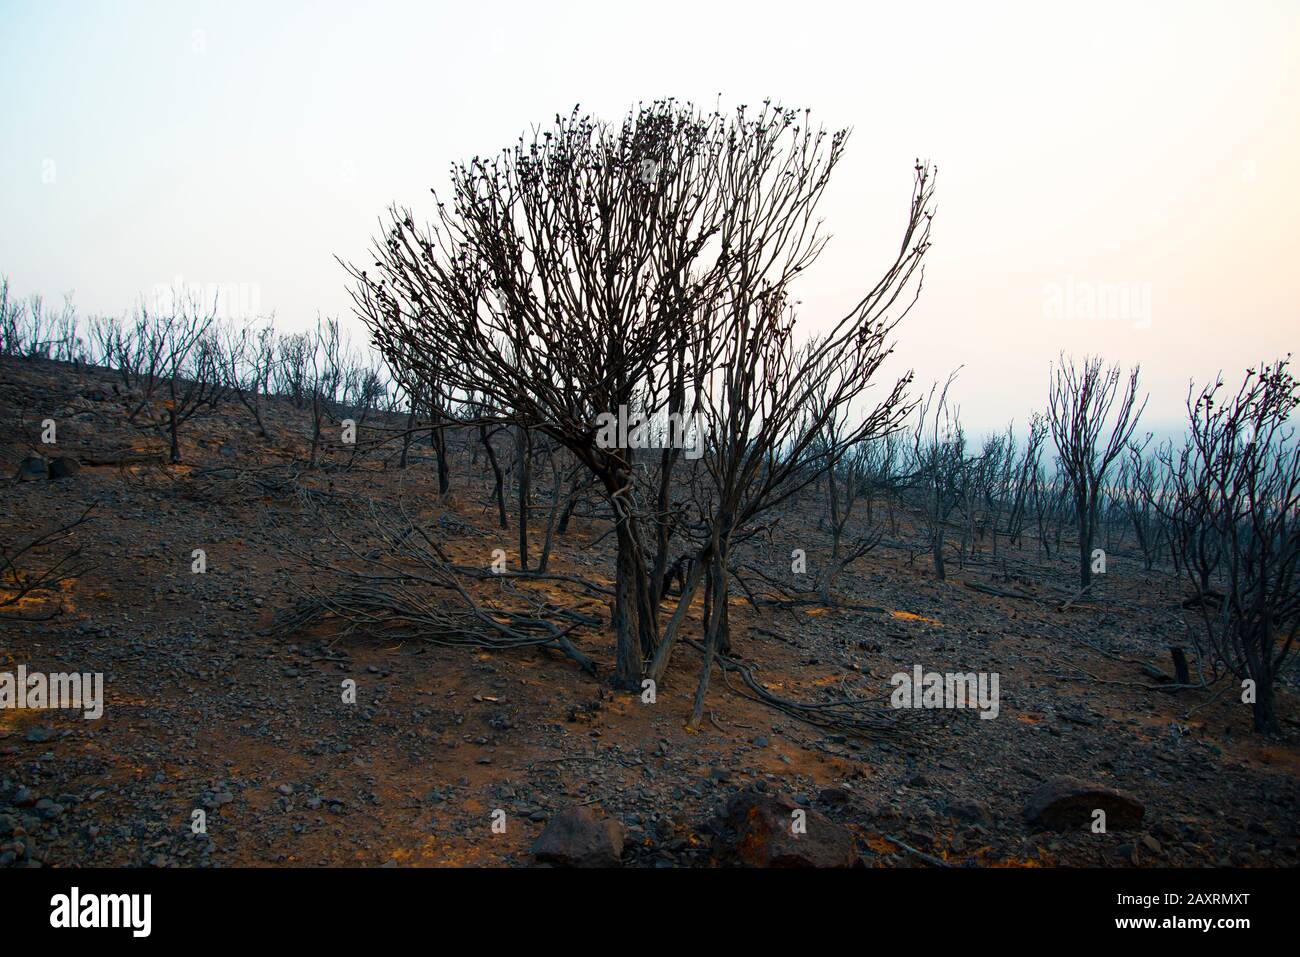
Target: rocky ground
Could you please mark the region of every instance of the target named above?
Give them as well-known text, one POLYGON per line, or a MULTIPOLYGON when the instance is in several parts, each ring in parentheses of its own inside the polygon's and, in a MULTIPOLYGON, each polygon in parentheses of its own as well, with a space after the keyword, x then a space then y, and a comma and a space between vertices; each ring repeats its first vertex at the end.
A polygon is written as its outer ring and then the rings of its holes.
MULTIPOLYGON (((1000 674, 1000 714, 992 721, 967 711, 902 721, 897 732, 862 738, 812 727, 739 694, 715 672, 704 725, 686 729, 698 667, 685 649, 653 705, 608 689, 566 657, 537 648, 498 652, 346 638, 321 627, 286 636, 272 626, 304 590, 294 550, 339 549, 335 538, 365 537, 368 499, 405 502, 463 564, 489 565, 494 548, 515 552, 516 532, 497 528, 486 471, 465 444, 453 444, 452 495, 440 505, 427 447, 404 469, 324 469, 301 478, 311 497, 255 479, 306 450, 306 419, 286 403, 272 403, 263 439, 235 403, 186 427, 183 467, 141 461, 166 447, 161 437, 128 426, 110 373, 0 359, 0 462, 11 476, 28 455, 76 460, 66 477, 4 483, 0 543, 10 547, 97 504, 72 537, 88 566, 53 594, 0 609, 0 671, 104 673, 104 717, 91 721, 72 711, 0 709, 0 866, 527 865, 542 861, 650 866, 805 863, 879 866, 1296 865, 1299 828, 1295 721, 1274 741, 1253 734, 1249 710, 1230 695, 1162 691, 1151 669, 1170 670, 1168 645, 1186 644, 1176 581, 1116 550, 1096 598, 1057 610, 1073 581, 1068 562, 1022 550, 981 556, 936 582, 903 514, 880 547, 836 583, 841 599, 882 611, 802 607, 758 614, 739 596, 730 611, 736 651, 767 687, 809 701, 835 687, 886 698, 891 674, 913 668, 1000 674), (1103 806, 1112 826, 1098 835, 1079 814, 1103 806), (992 596, 970 584, 1034 595, 1035 600, 992 596), (57 443, 41 444, 42 420, 57 422, 57 443), (193 549, 206 552, 206 573, 192 572, 193 549), (356 681, 356 704, 343 702, 343 680, 356 681), (194 811, 204 811, 207 834, 193 834, 194 811)), ((557 544, 552 570, 610 583, 612 547, 604 522, 579 517, 557 544)), ((808 501, 792 509, 774 533, 778 553, 804 546, 812 564, 827 546, 808 501)), ((606 626, 579 629, 574 642, 608 674, 613 642, 606 626)), ((1295 694, 1284 687, 1278 712, 1295 716, 1295 694)))

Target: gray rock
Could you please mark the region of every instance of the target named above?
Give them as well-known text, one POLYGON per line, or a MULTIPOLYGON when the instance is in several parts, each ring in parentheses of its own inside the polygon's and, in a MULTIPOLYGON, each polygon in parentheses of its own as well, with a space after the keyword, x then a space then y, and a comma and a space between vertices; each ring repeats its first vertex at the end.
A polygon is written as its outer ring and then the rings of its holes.
POLYGON ((750 790, 734 795, 725 809, 714 845, 714 856, 720 863, 756 867, 787 867, 840 868, 852 866, 857 860, 852 833, 815 810, 801 808, 788 795, 762 793, 750 790), (804 825, 802 832, 795 831, 795 811, 802 812, 804 825))
POLYGON ((1094 810, 1105 811, 1107 831, 1139 828, 1145 812, 1143 804, 1132 795, 1109 787, 1065 776, 1052 779, 1039 787, 1029 796, 1024 809, 1024 817, 1033 825, 1059 831, 1092 827, 1094 810))
POLYGON ((532 847, 532 854, 540 861, 571 867, 613 867, 619 864, 624 849, 624 831, 619 823, 598 813, 591 806, 574 806, 561 811, 548 822, 532 847))
POLYGON ((75 458, 68 456, 58 456, 49 463, 49 478, 55 480, 64 478, 75 474, 80 468, 80 462, 75 458))
POLYGON ((44 480, 50 477, 48 462, 42 456, 30 456, 22 460, 14 477, 18 481, 25 481, 44 480))
POLYGON ((993 823, 993 817, 987 805, 980 801, 971 799, 959 799, 948 804, 948 811, 953 817, 966 822, 980 824, 989 828, 993 823))

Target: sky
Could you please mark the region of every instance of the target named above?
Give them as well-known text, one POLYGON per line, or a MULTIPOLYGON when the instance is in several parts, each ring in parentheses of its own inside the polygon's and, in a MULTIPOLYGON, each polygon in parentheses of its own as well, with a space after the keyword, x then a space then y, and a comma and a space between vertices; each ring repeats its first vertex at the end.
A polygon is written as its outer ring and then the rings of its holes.
POLYGON ((71 292, 80 313, 122 314, 153 291, 177 284, 221 292, 233 316, 270 312, 283 329, 305 329, 320 315, 351 316, 346 277, 334 257, 360 262, 385 210, 393 201, 427 214, 453 160, 494 152, 575 105, 615 121, 637 102, 669 96, 727 110, 769 98, 853 133, 820 210, 832 242, 798 292, 808 330, 828 322, 875 283, 901 237, 917 157, 937 165, 936 216, 921 301, 899 328, 893 372, 912 367, 923 384, 962 368, 953 392, 972 431, 995 429, 1045 406, 1050 363, 1062 352, 1142 367, 1146 428, 1166 429, 1181 421, 1189 380, 1238 379, 1246 366, 1291 352, 1300 337, 1300 184, 1300 2, 903 3, 584 3, 184 2, 0 2, 0 270, 16 292, 58 301, 71 292))

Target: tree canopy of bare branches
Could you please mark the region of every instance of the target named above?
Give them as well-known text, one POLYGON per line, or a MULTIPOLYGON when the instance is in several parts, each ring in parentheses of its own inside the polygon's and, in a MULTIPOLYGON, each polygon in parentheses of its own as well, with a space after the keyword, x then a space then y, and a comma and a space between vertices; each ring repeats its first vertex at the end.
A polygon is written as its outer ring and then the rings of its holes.
MULTIPOLYGON (((671 533, 687 527, 669 501, 667 478, 679 456, 662 455, 658 488, 641 488, 634 447, 598 441, 597 418, 623 409, 697 416, 705 425, 704 483, 696 483, 694 551, 698 570, 710 559, 725 590, 727 551, 736 530, 834 464, 838 454, 814 441, 829 416, 843 416, 890 353, 889 332, 916 297, 919 263, 928 245, 932 172, 919 163, 899 254, 880 280, 809 349, 796 344, 792 281, 815 261, 826 243, 814 213, 847 137, 812 127, 807 112, 772 107, 707 114, 670 100, 639 107, 615 125, 573 111, 493 157, 453 165, 451 195, 437 202, 433 223, 419 227, 409 209, 393 208, 372 267, 349 266, 356 310, 394 371, 437 389, 447 408, 472 395, 478 418, 540 432, 568 451, 590 473, 612 511, 618 548, 612 618, 616 639, 616 687, 638 689, 646 662, 661 676, 672 641, 660 633, 658 599, 671 533), (826 386, 822 410, 811 413, 807 398, 826 386)), ((902 400, 903 378, 842 435, 849 444, 889 427, 902 400)))
POLYGON ((1053 369, 1049 394, 1048 420, 1057 449, 1060 465, 1070 489, 1079 535, 1079 581, 1081 589, 1088 589, 1092 582, 1092 555, 1106 479, 1112 465, 1123 452, 1130 441, 1146 403, 1137 404, 1139 368, 1135 366, 1121 389, 1122 373, 1118 365, 1105 368, 1100 357, 1086 357, 1080 364, 1062 355, 1060 364, 1053 369))
POLYGON ((1273 692, 1274 680, 1294 644, 1300 625, 1300 445, 1288 420, 1300 401, 1287 358, 1249 370, 1236 393, 1225 393, 1221 379, 1188 396, 1191 431, 1174 478, 1178 507, 1173 511, 1183 533, 1175 536, 1185 577, 1193 590, 1192 606, 1213 652, 1236 677, 1253 681, 1255 729, 1268 734, 1278 731, 1273 692))

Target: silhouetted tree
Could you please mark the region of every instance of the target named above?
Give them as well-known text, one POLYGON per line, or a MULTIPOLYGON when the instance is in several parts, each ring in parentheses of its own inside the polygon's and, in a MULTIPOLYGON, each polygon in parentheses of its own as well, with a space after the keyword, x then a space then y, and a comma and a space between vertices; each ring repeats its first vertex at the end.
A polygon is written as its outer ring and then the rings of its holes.
POLYGON ((1058 460, 1069 486, 1078 530, 1080 590, 1089 588, 1092 581, 1092 555, 1106 479, 1111 466, 1129 443, 1146 402, 1136 406, 1139 368, 1135 366, 1121 392, 1121 370, 1118 365, 1104 369, 1101 358, 1086 357, 1080 365, 1062 355, 1060 364, 1054 368, 1050 383, 1048 419, 1058 452, 1058 460), (1110 422, 1109 434, 1103 445, 1102 436, 1110 422))
POLYGON ((1223 394, 1221 379, 1188 398, 1191 430, 1174 483, 1183 508, 1176 510, 1177 521, 1198 526, 1175 538, 1184 575, 1194 591, 1190 606, 1197 611, 1211 650, 1235 676, 1254 681, 1254 726, 1268 735, 1278 730, 1274 696, 1274 682, 1300 628, 1300 445, 1288 420, 1300 401, 1288 358, 1248 371, 1236 394, 1223 394), (1217 541, 1217 548, 1209 551, 1198 543, 1207 532, 1217 541))
MULTIPOLYGON (((611 619, 616 639, 615 687, 638 690, 647 658, 665 667, 654 588, 668 539, 659 524, 675 521, 672 508, 646 507, 646 500, 663 501, 662 484, 647 493, 635 442, 600 440, 600 416, 701 408, 708 418, 712 498, 696 511, 708 520, 692 544, 716 556, 714 586, 726 590, 728 546, 741 524, 821 472, 804 468, 818 423, 803 410, 802 397, 819 377, 836 379, 834 410, 848 404, 887 355, 888 311, 907 287, 927 243, 929 173, 918 166, 918 186, 902 250, 882 279, 825 339, 819 353, 796 361, 788 284, 823 248, 813 211, 842 152, 844 136, 809 128, 807 113, 771 107, 727 116, 665 101, 637 108, 616 126, 574 112, 494 157, 454 165, 450 201, 437 203, 434 224, 418 228, 410 211, 393 208, 388 232, 374 243, 374 267, 349 266, 356 308, 391 366, 417 375, 447 364, 440 394, 475 395, 482 420, 534 431, 566 449, 592 476, 613 518, 617 552, 611 619)), ((880 427, 880 417, 870 417, 848 437, 880 427)))

